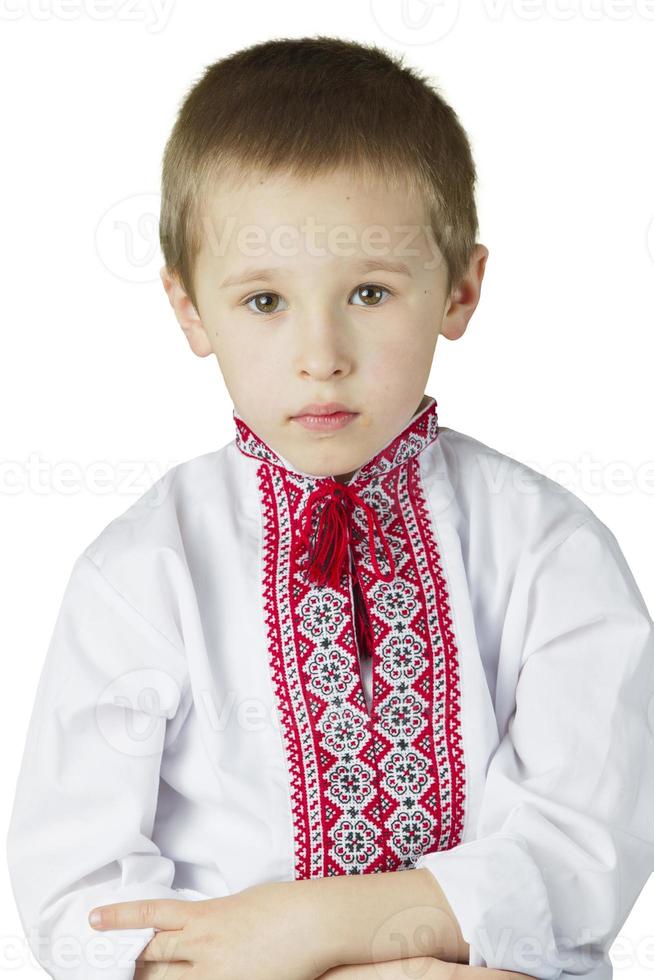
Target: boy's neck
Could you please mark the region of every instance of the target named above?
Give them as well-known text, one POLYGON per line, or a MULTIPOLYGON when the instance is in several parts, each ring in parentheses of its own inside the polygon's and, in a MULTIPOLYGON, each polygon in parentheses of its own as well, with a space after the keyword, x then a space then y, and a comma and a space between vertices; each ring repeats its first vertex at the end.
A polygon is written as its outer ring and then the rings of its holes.
POLYGON ((261 459, 280 467, 300 478, 322 484, 327 481, 350 485, 359 483, 386 472, 400 463, 417 455, 438 437, 437 401, 432 396, 425 394, 414 414, 401 431, 376 453, 356 470, 339 476, 317 476, 300 470, 257 435, 233 409, 233 418, 236 429, 236 444, 240 451, 246 455, 261 459))

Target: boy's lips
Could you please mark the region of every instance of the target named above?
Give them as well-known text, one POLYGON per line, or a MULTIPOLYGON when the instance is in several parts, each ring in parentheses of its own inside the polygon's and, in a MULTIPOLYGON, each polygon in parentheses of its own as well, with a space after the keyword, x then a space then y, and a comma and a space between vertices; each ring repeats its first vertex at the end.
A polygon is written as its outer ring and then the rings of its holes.
POLYGON ((357 413, 343 412, 333 412, 328 414, 316 415, 302 415, 292 418, 293 421, 307 429, 318 431, 331 431, 343 428, 349 424, 357 417, 357 413))
POLYGON ((347 406, 341 403, 332 402, 334 403, 313 403, 306 405, 297 413, 292 416, 292 418, 299 418, 305 416, 316 416, 329 415, 337 413, 357 414, 347 406))

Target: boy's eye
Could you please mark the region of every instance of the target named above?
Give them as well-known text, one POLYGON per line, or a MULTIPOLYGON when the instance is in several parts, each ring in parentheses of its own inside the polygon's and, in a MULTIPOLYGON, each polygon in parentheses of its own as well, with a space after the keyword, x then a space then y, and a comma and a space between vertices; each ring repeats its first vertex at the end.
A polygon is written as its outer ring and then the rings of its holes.
MULTIPOLYGON (((277 312, 277 306, 275 300, 279 298, 279 294, 268 292, 260 292, 244 301, 243 305, 249 308, 249 304, 256 300, 257 304, 257 311, 263 313, 272 313, 277 312), (259 300, 262 300, 261 305, 259 305, 259 300)), ((252 312, 256 312, 254 309, 252 312)))
MULTIPOLYGON (((243 301, 242 305, 248 307, 254 312, 266 314, 278 312, 279 309, 277 301, 281 298, 276 292, 260 292, 243 301), (257 303, 254 309, 250 307, 251 302, 257 303)), ((378 297, 380 293, 386 293, 393 296, 392 291, 386 287, 379 286, 372 284, 364 284, 357 287, 353 295, 362 295, 363 301, 363 305, 372 306, 381 305, 378 301, 378 297)))
POLYGON ((365 284, 356 288, 354 295, 366 293, 367 295, 364 299, 364 304, 369 306, 380 305, 375 299, 376 295, 385 292, 390 295, 394 295, 391 291, 385 287, 379 286, 372 284, 365 284))

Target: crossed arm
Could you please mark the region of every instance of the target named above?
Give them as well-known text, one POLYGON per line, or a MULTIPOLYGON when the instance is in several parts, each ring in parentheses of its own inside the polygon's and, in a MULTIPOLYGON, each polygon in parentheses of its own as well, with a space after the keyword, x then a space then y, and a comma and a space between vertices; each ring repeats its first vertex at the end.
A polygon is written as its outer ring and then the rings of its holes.
POLYGON ((197 977, 242 975, 247 968, 255 978, 282 975, 298 980, 408 980, 531 980, 527 974, 468 966, 469 949, 442 889, 427 868, 370 875, 350 875, 257 885, 235 895, 204 903, 162 902, 136 903, 108 907, 107 927, 152 924, 166 931, 153 939, 137 962, 136 980, 181 980, 189 963, 197 967, 197 977), (160 973, 161 960, 188 961, 169 963, 170 970, 160 973), (165 949, 163 943, 168 938, 172 943, 165 949), (234 940, 226 946, 227 936, 234 940))
POLYGON ((325 940, 334 951, 334 959, 348 965, 338 965, 321 975, 320 980, 407 980, 412 977, 421 980, 533 980, 527 974, 468 965, 469 949, 446 897, 431 872, 426 868, 364 876, 340 876, 309 881, 317 913, 327 928, 325 940), (373 954, 376 962, 368 962, 373 954))

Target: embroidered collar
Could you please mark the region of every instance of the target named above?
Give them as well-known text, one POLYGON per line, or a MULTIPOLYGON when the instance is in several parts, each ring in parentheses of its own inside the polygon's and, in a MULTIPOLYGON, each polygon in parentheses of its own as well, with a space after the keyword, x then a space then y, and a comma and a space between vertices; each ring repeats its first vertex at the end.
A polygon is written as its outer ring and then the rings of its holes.
POLYGON ((233 409, 233 417, 236 427, 236 443, 240 452, 286 470, 303 487, 306 497, 301 517, 301 527, 294 544, 294 554, 297 558, 304 549, 308 554, 305 571, 306 579, 321 585, 337 586, 349 560, 352 541, 352 513, 358 506, 365 512, 370 557, 377 575, 385 582, 393 581, 395 565, 391 549, 382 529, 377 511, 362 495, 370 481, 388 473, 418 456, 438 435, 437 401, 429 395, 427 404, 414 415, 401 431, 355 472, 348 484, 341 484, 332 476, 321 477, 301 472, 263 441, 233 409), (384 575, 378 564, 374 539, 375 531, 381 541, 389 569, 384 575), (318 527, 314 530, 314 510, 319 507, 318 527))
MULTIPOLYGON (((397 466, 416 456, 438 437, 437 401, 431 396, 427 396, 429 400, 421 410, 417 411, 401 431, 356 471, 347 486, 357 485, 388 472, 397 466)), ((243 453, 281 467, 295 474, 303 481, 308 481, 318 486, 327 483, 343 487, 333 476, 320 477, 300 471, 262 440, 233 409, 233 418, 236 428, 236 444, 243 453)))

